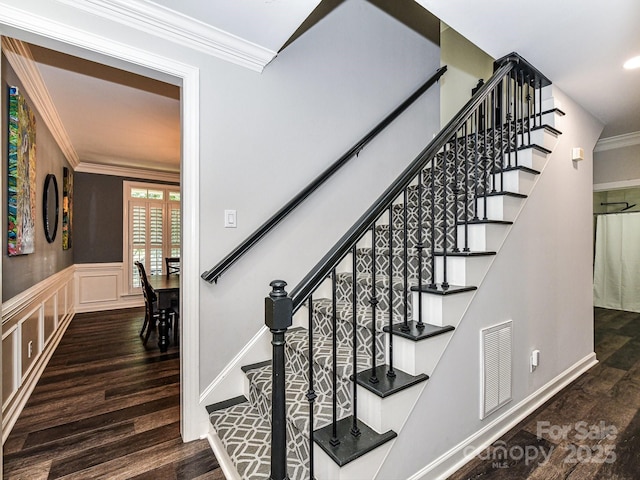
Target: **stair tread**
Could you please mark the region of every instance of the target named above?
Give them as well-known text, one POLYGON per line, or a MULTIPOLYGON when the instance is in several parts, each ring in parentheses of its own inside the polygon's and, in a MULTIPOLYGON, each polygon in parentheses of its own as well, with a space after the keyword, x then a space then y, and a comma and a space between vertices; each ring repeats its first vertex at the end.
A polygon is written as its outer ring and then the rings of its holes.
MULTIPOLYGON (((308 436, 309 416, 309 402, 306 396, 309 388, 309 383, 305 375, 298 371, 293 371, 289 368, 285 369, 287 421, 292 423, 303 435, 308 436)), ((247 377, 250 383, 256 387, 267 407, 271 405, 272 379, 272 366, 266 366, 259 369, 248 372, 247 377)), ((315 391, 316 397, 314 403, 314 428, 320 428, 332 422, 332 397, 321 391, 315 391)), ((348 407, 338 404, 337 419, 348 415, 348 407)))
MULTIPOLYGON (((241 477, 256 480, 269 479, 270 475, 271 431, 270 423, 250 403, 246 402, 212 412, 210 416, 210 421, 213 427, 241 477)), ((289 478, 299 480, 308 478, 308 469, 305 463, 298 458, 293 449, 288 448, 287 463, 289 478)))

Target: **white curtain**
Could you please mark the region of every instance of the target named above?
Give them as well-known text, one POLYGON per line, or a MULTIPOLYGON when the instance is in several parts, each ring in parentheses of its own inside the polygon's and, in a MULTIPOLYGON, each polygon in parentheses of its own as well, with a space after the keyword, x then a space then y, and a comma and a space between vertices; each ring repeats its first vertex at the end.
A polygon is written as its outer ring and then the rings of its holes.
POLYGON ((601 215, 597 216, 594 278, 594 302, 595 306, 629 311, 640 312, 640 212, 636 213, 626 213, 601 215))

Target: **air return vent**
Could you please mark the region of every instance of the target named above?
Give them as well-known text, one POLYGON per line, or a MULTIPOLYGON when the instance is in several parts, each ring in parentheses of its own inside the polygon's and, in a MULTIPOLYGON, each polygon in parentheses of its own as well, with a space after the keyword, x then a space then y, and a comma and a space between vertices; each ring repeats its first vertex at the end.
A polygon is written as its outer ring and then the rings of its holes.
POLYGON ((512 320, 498 325, 481 330, 481 402, 480 419, 484 418, 510 401, 512 397, 511 387, 512 383, 512 320))

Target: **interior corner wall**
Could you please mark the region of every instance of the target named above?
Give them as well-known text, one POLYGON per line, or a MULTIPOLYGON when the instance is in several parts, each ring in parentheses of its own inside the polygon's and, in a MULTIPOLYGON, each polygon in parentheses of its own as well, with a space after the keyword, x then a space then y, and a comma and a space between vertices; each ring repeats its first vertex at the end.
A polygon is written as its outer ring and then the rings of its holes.
MULTIPOLYGON (((62 201, 63 167, 71 168, 39 113, 30 101, 16 75, 4 56, 2 54, 2 95, 7 95, 8 86, 18 86, 25 97, 36 119, 36 220, 35 252, 27 255, 7 256, 7 192, 5 187, 2 192, 2 274, 2 301, 4 302, 50 276, 65 269, 73 263, 73 248, 65 251, 62 248, 62 201), (42 204, 44 179, 50 173, 55 175, 58 185, 58 199, 60 208, 57 235, 53 243, 48 243, 45 237, 43 225, 43 209, 42 204)), ((8 135, 2 134, 2 177, 7 179, 8 149, 8 135)), ((2 116, 2 132, 8 132, 8 103, 4 102, 2 116)))
POLYGON ((75 172, 74 184, 74 264, 123 262, 123 181, 141 181, 147 183, 166 183, 147 179, 89 173, 75 172))
MULTIPOLYGON (((445 458, 449 451, 473 441, 474 436, 502 415, 514 415, 512 410, 521 403, 592 354, 594 349, 593 329, 592 230, 592 151, 603 126, 582 108, 554 87, 554 97, 560 101, 566 114, 559 127, 563 133, 536 184, 453 336, 376 478, 382 479, 411 478, 437 478, 424 472, 428 465, 445 458), (512 401, 484 419, 480 420, 480 330, 508 320, 513 320, 512 401), (586 158, 581 162, 571 162, 569 153, 576 144, 584 148, 586 158), (540 365, 533 373, 529 373, 529 356, 534 349, 540 350, 540 365)), ((476 449, 484 446, 471 444, 476 449)))
MULTIPOLYGON (((235 67, 201 75, 203 101, 220 114, 205 125, 204 143, 211 146, 211 155, 201 157, 201 257, 203 271, 212 267, 399 105, 440 67, 440 48, 365 0, 348 0, 335 9, 283 51, 258 75, 235 67), (223 228, 223 209, 237 210, 237 229, 223 228)), ((201 389, 208 387, 260 329, 264 328, 264 300, 274 279, 286 280, 289 292, 345 233, 439 130, 439 90, 437 84, 279 225, 214 284, 203 284, 200 294, 201 389)))
POLYGON ((628 184, 629 187, 632 182, 636 185, 640 185, 640 144, 628 146, 607 150, 594 152, 593 185, 623 182, 628 184))
POLYGON ((441 82, 441 125, 444 126, 462 107, 471 97, 471 91, 477 84, 479 79, 486 81, 490 78, 493 72, 493 65, 494 59, 464 37, 454 29, 441 22, 440 44, 441 48, 441 64, 447 66, 447 72, 441 82))
POLYGON ((122 177, 76 172, 74 181, 74 263, 98 263, 123 262, 123 181, 122 177))

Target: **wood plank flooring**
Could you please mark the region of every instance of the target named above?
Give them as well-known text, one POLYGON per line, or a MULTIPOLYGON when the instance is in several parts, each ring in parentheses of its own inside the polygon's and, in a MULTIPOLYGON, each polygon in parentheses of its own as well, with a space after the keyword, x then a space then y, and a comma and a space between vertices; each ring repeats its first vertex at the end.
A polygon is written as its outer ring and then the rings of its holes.
POLYGON ((206 440, 183 443, 180 436, 180 364, 178 348, 172 345, 164 355, 159 352, 156 336, 153 332, 145 349, 138 334, 144 314, 143 308, 76 315, 51 359, 4 446, 4 478, 32 480, 51 479, 224 480, 224 476, 206 440))
POLYGON ((556 395, 450 478, 449 480, 470 480, 475 479, 582 480, 586 479, 605 480, 636 480, 640 478, 640 314, 636 313, 595 308, 595 349, 599 364, 581 376, 556 395))

